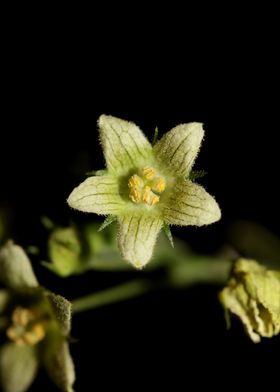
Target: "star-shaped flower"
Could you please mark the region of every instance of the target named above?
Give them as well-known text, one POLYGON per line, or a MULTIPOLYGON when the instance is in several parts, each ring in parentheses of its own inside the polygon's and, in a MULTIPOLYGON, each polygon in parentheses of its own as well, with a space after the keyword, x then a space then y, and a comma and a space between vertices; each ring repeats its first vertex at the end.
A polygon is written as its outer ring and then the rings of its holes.
POLYGON ((102 115, 99 119, 100 138, 106 160, 107 172, 90 177, 73 190, 68 199, 68 203, 71 207, 84 212, 90 212, 102 215, 112 215, 117 217, 119 226, 118 244, 123 257, 137 268, 142 268, 151 259, 154 246, 159 232, 164 224, 186 226, 191 225, 200 226, 205 225, 218 221, 221 216, 219 207, 215 200, 199 185, 191 181, 189 177, 203 138, 204 132, 201 123, 180 124, 167 133, 153 146, 149 142, 141 131, 134 123, 119 119, 112 116, 102 115))
POLYGON ((50 377, 62 391, 71 392, 75 377, 74 366, 69 350, 67 341, 70 330, 71 320, 71 304, 64 298, 48 291, 39 285, 28 258, 23 249, 10 241, 0 249, 0 281, 4 284, 4 288, 0 288, 0 332, 6 335, 7 341, 0 348, 0 387, 2 392, 25 392, 33 381, 40 365, 44 365, 50 377))

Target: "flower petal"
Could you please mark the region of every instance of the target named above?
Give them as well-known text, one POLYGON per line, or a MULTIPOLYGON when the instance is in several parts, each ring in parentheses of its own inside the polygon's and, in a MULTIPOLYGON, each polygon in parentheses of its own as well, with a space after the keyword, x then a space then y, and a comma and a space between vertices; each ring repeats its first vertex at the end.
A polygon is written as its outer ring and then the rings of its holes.
POLYGON ((69 349, 69 345, 64 339, 57 335, 49 339, 48 344, 44 352, 44 364, 46 368, 47 372, 49 376, 52 380, 62 391, 73 392, 73 384, 75 380, 75 372, 74 365, 69 349))
POLYGON ((29 259, 23 249, 19 246, 15 245, 12 241, 8 241, 2 248, 0 252, 0 280, 8 287, 15 290, 21 291, 27 288, 31 288, 38 287, 38 282, 34 273, 29 259))
POLYGON ((108 176, 94 176, 88 178, 72 191, 67 201, 70 207, 85 212, 90 212, 102 215, 113 214, 117 215, 124 206, 124 201, 120 198, 117 179, 115 177, 106 175, 108 176))
POLYGON ((189 174, 199 150, 204 133, 201 123, 192 122, 194 123, 182 124, 177 126, 163 136, 154 147, 154 151, 158 160, 163 164, 168 165, 172 174, 185 176, 189 174))
POLYGON ((119 227, 118 244, 123 257, 137 268, 142 268, 148 263, 152 256, 154 246, 159 232, 163 224, 162 219, 158 217, 140 216, 127 216, 119 218, 119 227))
POLYGON ((270 317, 264 317, 265 321, 271 319, 270 323, 273 327, 270 333, 265 335, 264 331, 261 331, 262 336, 272 336, 278 334, 280 331, 280 283, 278 279, 274 275, 273 271, 267 271, 264 273, 255 273, 251 275, 251 282, 254 286, 257 298, 257 300, 262 306, 261 310, 262 312, 266 311, 270 317))
POLYGON ((135 124, 112 116, 102 115, 99 119, 98 123, 100 130, 100 137, 103 148, 108 170, 118 174, 127 172, 131 169, 146 161, 148 157, 152 155, 152 147, 140 129, 135 124))
POLYGON ((253 327, 252 322, 248 314, 238 299, 236 293, 234 289, 233 290, 227 287, 220 292, 219 297, 222 304, 224 306, 225 312, 229 311, 239 317, 243 324, 249 336, 254 343, 260 342, 260 338, 259 334, 255 332, 253 327))
POLYGON ((221 216, 221 212, 219 207, 214 198, 206 192, 204 188, 188 180, 182 180, 175 185, 174 192, 166 203, 164 210, 164 219, 166 223, 185 226, 190 225, 200 226, 213 223, 219 220, 221 216))
POLYGON ((25 392, 29 387, 33 381, 36 375, 38 367, 38 361, 36 353, 34 346, 26 345, 18 345, 14 343, 7 343, 1 348, 0 353, 0 373, 1 389, 4 392, 25 392))

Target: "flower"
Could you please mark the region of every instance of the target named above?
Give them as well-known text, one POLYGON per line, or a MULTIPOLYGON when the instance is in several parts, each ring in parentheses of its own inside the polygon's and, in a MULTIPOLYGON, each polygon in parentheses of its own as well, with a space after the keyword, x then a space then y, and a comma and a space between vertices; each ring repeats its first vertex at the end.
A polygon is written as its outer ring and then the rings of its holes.
POLYGON ((245 329, 252 341, 256 343, 260 341, 262 337, 271 337, 280 333, 280 272, 268 270, 253 260, 239 259, 234 266, 227 287, 224 288, 219 295, 220 300, 225 310, 226 319, 229 327, 229 312, 239 317, 244 325, 245 329))
POLYGON ((0 289, 0 330, 5 333, 8 340, 0 349, 0 383, 2 392, 23 392, 28 389, 36 375, 39 365, 44 365, 50 377, 61 390, 67 392, 73 391, 72 387, 75 377, 73 362, 69 352, 67 340, 70 331, 71 319, 71 305, 67 300, 44 289, 39 285, 32 269, 31 264, 23 249, 10 241, 0 249, 0 279, 4 285, 4 289, 0 289))
POLYGON ((100 138, 104 153, 107 167, 105 174, 92 176, 88 178, 72 191, 68 199, 69 206, 84 212, 90 212, 102 215, 113 215, 117 217, 119 226, 118 243, 122 256, 136 267, 141 268, 148 263, 152 256, 154 246, 159 232, 164 224, 185 226, 190 225, 200 226, 210 224, 220 219, 221 213, 217 202, 199 185, 192 182, 189 178, 193 164, 199 150, 204 133, 201 123, 180 124, 166 134, 153 146, 148 141, 139 128, 133 123, 110 116, 102 115, 99 119, 100 138))

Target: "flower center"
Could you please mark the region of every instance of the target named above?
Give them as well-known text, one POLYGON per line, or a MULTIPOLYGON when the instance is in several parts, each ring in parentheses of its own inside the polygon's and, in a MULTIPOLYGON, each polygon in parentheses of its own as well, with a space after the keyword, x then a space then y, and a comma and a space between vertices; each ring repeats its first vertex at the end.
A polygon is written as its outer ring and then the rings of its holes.
POLYGON ((11 326, 7 329, 6 333, 9 338, 17 344, 22 345, 34 345, 40 341, 45 337, 45 328, 43 320, 39 316, 34 310, 29 309, 20 307, 16 307, 12 314, 12 322, 11 326))
POLYGON ((166 185, 165 179, 161 176, 159 176, 155 169, 148 166, 141 170, 140 175, 136 174, 132 175, 129 179, 128 184, 129 192, 129 196, 132 201, 137 204, 142 203, 148 204, 150 207, 158 203, 160 199, 160 195, 165 191, 166 185))

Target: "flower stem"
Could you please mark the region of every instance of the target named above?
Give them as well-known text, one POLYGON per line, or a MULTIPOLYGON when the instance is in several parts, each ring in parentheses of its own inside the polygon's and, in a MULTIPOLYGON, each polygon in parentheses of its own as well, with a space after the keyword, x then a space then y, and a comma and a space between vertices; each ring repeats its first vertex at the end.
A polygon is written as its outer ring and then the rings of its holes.
POLYGON ((86 296, 76 299, 72 303, 72 309, 73 313, 76 313, 96 308, 125 300, 142 295, 146 293, 152 289, 152 281, 148 280, 142 280, 133 280, 127 283, 121 284, 114 287, 90 294, 86 296))
POLYGON ((231 264, 228 260, 219 259, 207 257, 201 257, 199 258, 193 258, 183 262, 175 263, 167 272, 167 276, 163 279, 155 282, 152 278, 139 279, 124 283, 111 288, 107 289, 76 299, 72 303, 72 309, 74 313, 85 311, 140 296, 159 288, 182 288, 201 283, 209 283, 222 284, 226 282, 231 264))
POLYGON ((208 256, 196 256, 183 261, 174 265, 174 267, 170 269, 169 276, 169 280, 171 288, 172 287, 184 288, 195 284, 199 284, 203 283, 208 284, 223 284, 227 281, 232 264, 230 260, 221 258, 217 258, 208 256))

